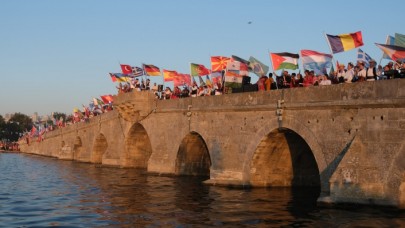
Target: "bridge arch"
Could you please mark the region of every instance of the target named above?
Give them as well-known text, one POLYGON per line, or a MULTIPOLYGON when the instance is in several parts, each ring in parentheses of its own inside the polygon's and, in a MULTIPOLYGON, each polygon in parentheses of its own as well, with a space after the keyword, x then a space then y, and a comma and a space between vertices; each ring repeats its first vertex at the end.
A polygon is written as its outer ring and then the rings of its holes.
POLYGON ((97 164, 102 164, 102 160, 103 156, 107 150, 108 146, 107 140, 103 133, 99 133, 95 139, 93 146, 92 157, 91 162, 97 164))
POLYGON ((319 171, 314 157, 310 148, 303 138, 293 131, 286 128, 282 128, 280 129, 275 129, 265 136, 259 144, 251 161, 250 180, 251 185, 256 186, 275 186, 279 187, 294 186, 320 186, 320 180, 319 171))
POLYGON ((143 168, 147 168, 148 162, 150 157, 152 153, 152 147, 150 139, 147 133, 145 128, 139 123, 135 123, 130 129, 127 134, 125 142, 126 153, 125 156, 124 166, 128 167, 143 168))
POLYGON ((300 186, 304 185, 315 186, 320 186, 322 191, 329 191, 329 176, 322 173, 327 167, 322 150, 316 139, 316 136, 308 128, 289 116, 283 116, 284 119, 281 128, 277 119, 270 119, 267 124, 263 126, 257 131, 255 139, 247 147, 246 156, 244 166, 244 178, 254 186, 300 186))
POLYGON ((183 139, 179 147, 176 159, 175 166, 175 175, 181 175, 204 176, 209 177, 210 175, 211 160, 206 142, 200 134, 196 132, 189 132, 183 139))

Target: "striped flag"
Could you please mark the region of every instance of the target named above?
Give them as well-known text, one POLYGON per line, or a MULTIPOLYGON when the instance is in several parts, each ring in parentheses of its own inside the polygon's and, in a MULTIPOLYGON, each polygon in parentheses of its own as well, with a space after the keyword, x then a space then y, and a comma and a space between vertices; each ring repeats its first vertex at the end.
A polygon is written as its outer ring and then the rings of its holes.
POLYGON ((167 70, 163 69, 163 77, 165 82, 172 81, 174 81, 174 79, 177 75, 178 74, 177 71, 175 71, 167 70))
POLYGON ((301 55, 304 69, 307 70, 313 70, 317 75, 323 74, 326 70, 326 68, 330 68, 332 65, 332 55, 330 54, 321 53, 316 51, 308 50, 301 50, 301 55))
POLYGON ((299 56, 300 55, 291 53, 285 52, 281 52, 283 53, 270 53, 271 58, 274 71, 275 70, 286 69, 290 69, 294 70, 298 69, 298 62, 299 56))
MULTIPOLYGON (((386 41, 386 45, 394 45, 395 41, 395 38, 393 36, 387 35, 386 41)), ((391 60, 391 59, 388 55, 384 53, 382 58, 391 60)))
POLYGON ((145 73, 143 73, 143 69, 139 67, 135 67, 137 66, 133 67, 132 68, 132 75, 135 77, 141 76, 145 73))
POLYGON ((405 59, 405 47, 402 47, 393 45, 389 45, 377 44, 376 42, 377 47, 378 47, 393 60, 395 61, 400 60, 404 61, 405 59))
POLYGON ((327 40, 329 43, 332 50, 333 54, 350 50, 358 47, 363 45, 362 35, 361 31, 360 31, 353 33, 336 35, 332 35, 326 34, 327 38, 327 40))
POLYGON ((160 69, 157 67, 153 65, 149 64, 143 64, 143 68, 145 75, 152 76, 160 76, 161 74, 160 69))
POLYGON ((369 55, 359 48, 358 50, 357 57, 357 61, 363 61, 361 62, 365 63, 365 67, 369 67, 369 63, 371 59, 372 61, 372 59, 369 55))

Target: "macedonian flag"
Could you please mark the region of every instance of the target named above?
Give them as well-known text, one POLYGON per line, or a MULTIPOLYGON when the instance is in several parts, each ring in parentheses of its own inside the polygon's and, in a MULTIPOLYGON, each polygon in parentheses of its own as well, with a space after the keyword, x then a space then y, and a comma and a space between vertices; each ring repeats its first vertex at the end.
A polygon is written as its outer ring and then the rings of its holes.
POLYGON ((220 56, 211 56, 211 68, 213 72, 220 71, 226 69, 227 64, 230 59, 231 58, 220 56))

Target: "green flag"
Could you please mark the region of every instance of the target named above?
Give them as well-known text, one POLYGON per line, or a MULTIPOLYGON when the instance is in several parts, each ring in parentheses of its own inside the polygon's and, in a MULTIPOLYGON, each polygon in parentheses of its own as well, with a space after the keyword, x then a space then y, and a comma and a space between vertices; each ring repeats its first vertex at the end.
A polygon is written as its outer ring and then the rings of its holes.
POLYGON ((397 46, 405 47, 405 35, 397 33, 395 33, 395 36, 394 45, 397 46))
POLYGON ((260 77, 267 74, 269 67, 266 65, 262 63, 258 60, 251 56, 249 59, 250 65, 250 66, 252 69, 253 73, 260 77))

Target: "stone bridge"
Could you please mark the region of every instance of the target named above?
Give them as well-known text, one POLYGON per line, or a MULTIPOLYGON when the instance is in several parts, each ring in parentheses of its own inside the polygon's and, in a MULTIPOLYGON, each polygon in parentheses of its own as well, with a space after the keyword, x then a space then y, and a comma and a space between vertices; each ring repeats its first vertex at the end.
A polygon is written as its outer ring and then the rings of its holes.
POLYGON ((152 94, 147 92, 134 92, 116 96, 114 102, 115 110, 93 118, 89 123, 79 123, 47 133, 44 141, 21 145, 21 150, 25 152, 84 162, 122 167, 143 168, 152 173, 178 175, 206 175, 208 184, 219 185, 268 187, 277 186, 318 186, 321 191, 319 201, 337 203, 354 203, 384 205, 405 208, 405 80, 381 81, 247 93, 169 100, 155 100, 152 94))

